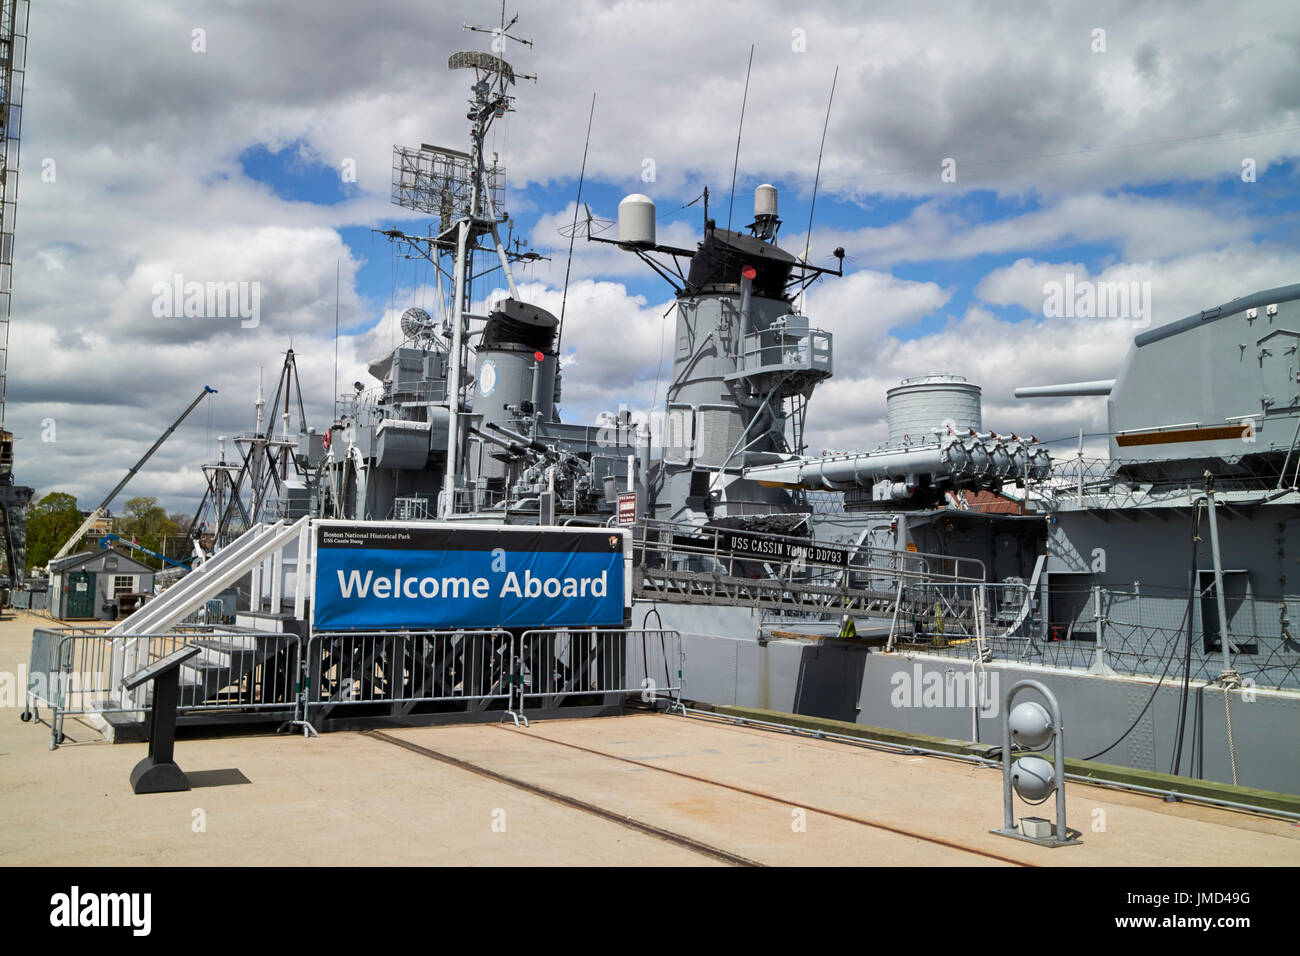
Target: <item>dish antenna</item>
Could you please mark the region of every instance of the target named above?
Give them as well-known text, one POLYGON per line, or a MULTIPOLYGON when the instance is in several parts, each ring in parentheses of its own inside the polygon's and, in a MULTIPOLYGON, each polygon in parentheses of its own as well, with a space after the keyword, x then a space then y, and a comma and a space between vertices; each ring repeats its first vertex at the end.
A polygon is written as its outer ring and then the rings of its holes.
POLYGON ((436 343, 437 327, 432 317, 424 309, 417 307, 410 307, 402 315, 400 321, 400 328, 405 338, 414 341, 418 347, 427 349, 433 347, 436 343))

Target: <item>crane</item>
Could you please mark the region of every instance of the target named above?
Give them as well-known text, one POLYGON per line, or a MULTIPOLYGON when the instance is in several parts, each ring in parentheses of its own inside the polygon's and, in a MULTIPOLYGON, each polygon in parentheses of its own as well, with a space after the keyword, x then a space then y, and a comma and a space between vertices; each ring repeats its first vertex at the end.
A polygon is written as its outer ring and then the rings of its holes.
POLYGON ((154 557, 171 566, 189 570, 189 564, 170 558, 165 555, 142 546, 133 541, 128 541, 117 534, 107 533, 100 537, 98 543, 101 550, 107 550, 115 540, 127 547, 154 557))
POLYGON ((216 394, 217 390, 206 385, 195 399, 185 410, 161 435, 141 458, 131 467, 123 478, 109 493, 97 508, 93 510, 78 529, 63 545, 50 561, 52 562, 66 556, 74 546, 105 513, 109 505, 156 451, 208 394, 216 394))

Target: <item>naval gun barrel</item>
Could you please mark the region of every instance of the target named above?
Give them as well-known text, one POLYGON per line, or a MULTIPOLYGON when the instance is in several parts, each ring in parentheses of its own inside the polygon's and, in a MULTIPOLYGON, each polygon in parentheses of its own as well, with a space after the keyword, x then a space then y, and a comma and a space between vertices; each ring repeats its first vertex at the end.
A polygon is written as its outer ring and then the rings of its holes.
POLYGON ((549 446, 537 440, 512 431, 492 422, 487 422, 486 427, 498 432, 528 449, 540 454, 551 456, 556 454, 555 450, 549 446))
POLYGON ((471 433, 516 455, 521 456, 537 454, 523 444, 492 436, 472 426, 466 429, 471 433))
POLYGON ((1115 379, 1051 385, 1027 387, 1019 387, 1014 390, 1015 397, 1020 398, 1094 396, 1108 396, 1115 385, 1115 379))

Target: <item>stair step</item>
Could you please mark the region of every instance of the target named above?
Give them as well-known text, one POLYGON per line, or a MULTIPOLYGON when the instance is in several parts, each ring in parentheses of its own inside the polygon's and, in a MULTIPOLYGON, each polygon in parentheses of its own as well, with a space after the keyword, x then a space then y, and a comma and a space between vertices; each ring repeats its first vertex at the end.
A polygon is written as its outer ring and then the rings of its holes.
POLYGON ((194 641, 194 645, 202 648, 199 656, 185 663, 196 667, 203 665, 246 669, 254 664, 258 653, 256 648, 240 646, 221 641, 194 641))
POLYGON ((234 675, 240 675, 247 672, 248 667, 239 667, 228 661, 206 661, 196 658, 181 664, 182 671, 191 670, 205 676, 222 672, 234 675))
POLYGON ((197 640, 191 643, 210 652, 229 655, 244 653, 256 653, 258 649, 258 644, 254 638, 240 639, 211 639, 197 640))
POLYGON ((258 638, 251 635, 221 635, 208 638, 194 640, 192 644, 214 650, 222 651, 239 650, 256 650, 258 638))

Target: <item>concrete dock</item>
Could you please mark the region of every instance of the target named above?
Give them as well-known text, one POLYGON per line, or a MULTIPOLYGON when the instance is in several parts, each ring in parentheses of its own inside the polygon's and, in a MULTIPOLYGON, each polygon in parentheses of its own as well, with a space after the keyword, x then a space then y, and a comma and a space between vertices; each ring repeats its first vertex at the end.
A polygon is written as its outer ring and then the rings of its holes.
MULTIPOLYGON (((176 760, 197 784, 191 792, 135 796, 126 781, 145 744, 106 744, 95 729, 69 718, 67 743, 51 753, 48 725, 21 722, 22 687, 0 712, 0 864, 117 865, 929 865, 1292 866, 1300 864, 1300 827, 1289 821, 1073 783, 1067 787, 1069 825, 1083 833, 1083 845, 1050 850, 988 833, 1002 823, 999 771, 950 758, 912 756, 742 727, 713 719, 640 713, 622 717, 534 722, 527 730, 501 724, 408 728, 321 736, 235 736, 177 741, 176 760)), ((9 610, 0 623, 0 669, 12 686, 27 658, 35 617, 9 610)), ((1049 814, 1021 807, 1016 815, 1049 814)))

